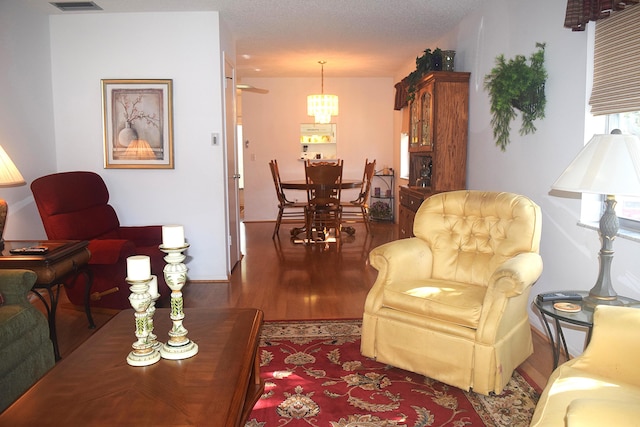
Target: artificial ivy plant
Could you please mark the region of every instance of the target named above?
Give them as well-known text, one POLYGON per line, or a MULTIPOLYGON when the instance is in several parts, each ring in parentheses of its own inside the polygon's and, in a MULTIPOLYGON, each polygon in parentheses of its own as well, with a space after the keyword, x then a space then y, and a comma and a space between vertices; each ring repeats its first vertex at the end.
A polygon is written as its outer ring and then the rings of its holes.
POLYGON ((544 118, 546 101, 545 92, 545 85, 547 74, 544 65, 544 43, 535 43, 538 50, 530 56, 530 66, 523 55, 518 55, 513 59, 505 61, 504 55, 499 55, 496 59, 496 65, 485 78, 485 89, 489 91, 492 117, 491 123, 496 144, 503 152, 509 143, 510 123, 516 116, 515 108, 522 113, 522 125, 520 129, 520 135, 534 133, 536 129, 534 120, 544 118))
POLYGON ((416 86, 423 76, 432 71, 437 71, 442 69, 442 49, 436 48, 433 52, 428 47, 421 56, 416 58, 416 69, 408 75, 408 90, 409 100, 412 100, 415 95, 416 86))

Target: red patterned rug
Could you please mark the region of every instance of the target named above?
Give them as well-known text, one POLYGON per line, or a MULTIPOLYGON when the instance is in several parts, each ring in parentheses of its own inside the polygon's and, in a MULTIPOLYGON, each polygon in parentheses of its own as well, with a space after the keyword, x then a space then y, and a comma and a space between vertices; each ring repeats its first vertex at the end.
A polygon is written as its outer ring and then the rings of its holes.
POLYGON ((462 391, 426 377, 376 362, 360 355, 360 321, 346 321, 266 322, 263 327, 260 346, 261 374, 266 384, 264 393, 250 415, 245 427, 297 426, 358 427, 487 426, 528 426, 539 395, 517 371, 501 395, 487 396, 462 391))

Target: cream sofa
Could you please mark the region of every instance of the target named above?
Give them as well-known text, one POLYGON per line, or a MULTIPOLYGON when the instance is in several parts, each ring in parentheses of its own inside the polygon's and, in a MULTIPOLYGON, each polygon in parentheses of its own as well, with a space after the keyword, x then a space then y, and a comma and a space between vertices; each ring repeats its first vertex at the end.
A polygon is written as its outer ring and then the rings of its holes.
POLYGON ((363 355, 394 366, 424 375, 459 388, 485 394, 501 392, 511 377, 513 370, 533 352, 530 327, 527 310, 530 289, 542 272, 542 261, 538 252, 541 233, 541 211, 536 204, 524 196, 502 192, 463 191, 436 194, 424 201, 415 216, 414 227, 415 237, 391 242, 374 249, 370 254, 370 264, 378 270, 378 276, 366 299, 363 319, 361 349, 363 355))
POLYGON ((531 424, 533 426, 577 426, 581 427, 624 426, 640 426, 640 309, 627 307, 597 306, 594 315, 594 326, 591 341, 583 354, 559 366, 552 374, 538 402, 531 424))

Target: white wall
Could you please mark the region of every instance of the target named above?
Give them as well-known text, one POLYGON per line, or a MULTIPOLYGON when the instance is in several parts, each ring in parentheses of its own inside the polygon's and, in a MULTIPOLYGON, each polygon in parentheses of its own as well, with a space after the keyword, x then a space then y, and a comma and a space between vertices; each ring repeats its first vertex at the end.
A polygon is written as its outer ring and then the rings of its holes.
POLYGON ((53 95, 53 110, 55 114, 55 135, 51 135, 51 142, 55 141, 58 171, 89 170, 100 173, 110 190, 111 200, 123 225, 168 224, 183 224, 190 247, 189 277, 193 280, 226 279, 226 244, 224 192, 224 159, 222 145, 211 146, 211 133, 222 134, 223 124, 219 17, 217 12, 174 12, 170 13, 96 14, 55 15, 50 18, 53 95), (141 78, 173 79, 173 102, 175 170, 103 169, 103 151, 101 79, 136 79, 141 78))
MULTIPOLYGON (((249 141, 249 146, 244 148, 245 206, 245 221, 275 220, 277 213, 277 201, 268 165, 270 159, 277 159, 282 179, 304 179, 304 162, 299 159, 302 149, 300 141, 300 123, 313 123, 313 117, 307 116, 306 95, 317 93, 320 85, 320 78, 253 78, 243 80, 243 83, 270 90, 267 94, 244 92, 242 98, 243 139, 249 141)), ((330 78, 324 77, 325 92, 339 96, 339 115, 331 120, 337 124, 337 157, 344 160, 343 178, 362 178, 365 158, 377 160, 377 169, 393 165, 393 105, 394 99, 393 78, 330 78)), ((306 195, 301 192, 298 200, 306 200, 306 195)))
MULTIPOLYGON (((516 2, 505 0, 487 0, 478 11, 465 19, 458 27, 426 47, 456 49, 456 71, 471 71, 469 143, 468 152, 468 187, 473 189, 511 191, 529 196, 541 206, 543 217, 541 251, 545 270, 533 289, 531 300, 539 293, 567 289, 589 290, 597 279, 600 242, 597 231, 577 226, 580 215, 580 200, 549 195, 551 185, 592 135, 585 133, 587 86, 588 38, 586 33, 563 28, 566 3, 553 0, 542 0, 535 2, 516 2), (536 42, 546 42, 545 65, 548 73, 546 118, 536 123, 537 133, 525 136, 519 136, 520 117, 512 124, 511 143, 503 153, 495 146, 490 121, 489 99, 484 87, 484 77, 495 66, 495 57, 500 54, 512 59, 517 53, 529 57, 536 49, 536 42)), ((612 278, 616 292, 640 300, 640 265, 637 261, 638 242, 617 238, 614 246, 615 254, 612 270, 612 278)), ((569 353, 578 354, 582 352, 585 337, 584 328, 568 332, 569 353)), ((538 311, 532 306, 529 317, 536 328, 543 330, 538 311)), ((399 132, 396 125, 396 141, 399 132)))
POLYGON ((14 239, 40 239, 46 236, 38 213, 35 207, 29 185, 34 178, 56 170, 50 59, 50 48, 48 16, 24 12, 21 0, 6 0, 0 2, 0 143, 8 153, 26 180, 27 185, 10 188, 0 188, 0 197, 6 200, 9 206, 9 210, 4 237, 9 240, 14 239))

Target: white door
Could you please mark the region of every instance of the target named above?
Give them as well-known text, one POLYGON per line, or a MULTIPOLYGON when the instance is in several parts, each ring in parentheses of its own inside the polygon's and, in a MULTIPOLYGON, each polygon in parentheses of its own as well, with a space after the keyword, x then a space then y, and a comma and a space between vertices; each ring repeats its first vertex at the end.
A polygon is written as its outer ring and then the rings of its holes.
POLYGON ((229 246, 228 255, 228 273, 229 275, 240 259, 241 255, 240 246, 239 201, 239 177, 237 155, 236 130, 236 105, 235 101, 236 97, 235 72, 234 66, 229 62, 225 56, 224 60, 225 66, 225 89, 224 93, 225 99, 225 140, 224 140, 226 156, 227 201, 228 215, 228 242, 229 246))

